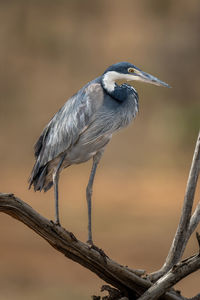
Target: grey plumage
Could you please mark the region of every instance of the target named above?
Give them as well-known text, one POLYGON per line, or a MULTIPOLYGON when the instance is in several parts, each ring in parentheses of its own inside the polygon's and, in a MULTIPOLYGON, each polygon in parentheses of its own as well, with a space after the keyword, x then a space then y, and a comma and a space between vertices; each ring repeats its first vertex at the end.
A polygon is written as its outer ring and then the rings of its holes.
MULTIPOLYGON (((108 68, 104 74, 87 84, 66 102, 63 106, 54 116, 43 131, 35 146, 35 155, 36 161, 29 180, 30 184, 34 186, 35 191, 40 190, 46 191, 52 187, 54 180, 54 176, 56 173, 56 184, 58 184, 59 173, 62 169, 74 164, 78 164, 87 161, 92 158, 99 157, 96 161, 96 167, 105 147, 110 140, 114 132, 128 125, 136 115, 138 111, 138 95, 135 89, 127 84, 118 85, 114 82, 121 77, 126 80, 140 77, 146 79, 142 81, 147 81, 166 86, 167 85, 154 77, 141 71, 133 65, 128 63, 118 63, 108 68), (133 68, 135 73, 134 78, 132 74, 128 74, 133 68)), ((90 232, 89 238, 89 242, 92 242, 92 237, 90 232)), ((93 184, 94 174, 91 180, 91 189, 93 184)), ((57 214, 57 223, 59 223, 59 219, 57 214)), ((87 197, 89 203, 92 200, 87 197)), ((58 190, 56 190, 57 196, 58 197, 58 190)), ((56 200, 58 207, 58 199, 56 200)), ((96 170, 95 166, 94 175, 96 170)))
POLYGON ((67 101, 64 105, 55 115, 46 127, 35 146, 35 155, 37 160, 31 175, 30 184, 34 184, 35 190, 48 190, 52 184, 52 180, 48 175, 57 164, 58 158, 62 153, 66 152, 66 155, 63 167, 87 161, 97 152, 103 148, 109 141, 113 132, 128 125, 136 114, 138 110, 137 93, 131 94, 129 99, 123 103, 118 103, 105 93, 98 79, 88 84, 79 92, 67 101))

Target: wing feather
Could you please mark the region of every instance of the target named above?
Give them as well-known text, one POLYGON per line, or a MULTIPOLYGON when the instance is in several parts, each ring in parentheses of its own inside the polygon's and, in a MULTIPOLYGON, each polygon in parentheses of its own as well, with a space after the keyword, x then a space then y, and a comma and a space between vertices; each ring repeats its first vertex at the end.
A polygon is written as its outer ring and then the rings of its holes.
POLYGON ((93 120, 94 115, 98 110, 101 106, 103 102, 103 91, 101 85, 98 83, 89 83, 86 87, 82 89, 65 103, 61 109, 57 112, 43 131, 35 146, 35 155, 38 163, 39 163, 38 167, 44 165, 55 158, 63 152, 68 150, 71 146, 75 144, 82 132, 85 131, 90 124, 93 120))

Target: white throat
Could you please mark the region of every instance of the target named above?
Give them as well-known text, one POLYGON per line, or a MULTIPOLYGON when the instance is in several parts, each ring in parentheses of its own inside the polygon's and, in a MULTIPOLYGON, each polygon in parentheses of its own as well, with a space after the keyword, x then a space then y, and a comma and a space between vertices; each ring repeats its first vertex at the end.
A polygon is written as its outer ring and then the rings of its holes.
POLYGON ((125 74, 119 73, 115 71, 108 71, 103 77, 102 82, 105 89, 109 92, 113 92, 115 88, 115 84, 116 80, 126 80, 128 81, 133 80, 129 74, 125 74))

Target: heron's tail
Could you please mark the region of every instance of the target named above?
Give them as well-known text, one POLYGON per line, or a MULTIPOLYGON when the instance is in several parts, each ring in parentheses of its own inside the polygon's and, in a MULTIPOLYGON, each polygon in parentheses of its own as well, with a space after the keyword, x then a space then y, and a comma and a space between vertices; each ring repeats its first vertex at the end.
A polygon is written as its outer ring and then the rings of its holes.
POLYGON ((36 162, 33 168, 31 175, 29 179, 29 190, 33 184, 33 186, 35 191, 40 191, 44 190, 45 192, 51 188, 53 184, 52 178, 51 180, 48 179, 53 177, 52 176, 48 176, 48 164, 47 164, 43 166, 38 166, 38 163, 36 162))

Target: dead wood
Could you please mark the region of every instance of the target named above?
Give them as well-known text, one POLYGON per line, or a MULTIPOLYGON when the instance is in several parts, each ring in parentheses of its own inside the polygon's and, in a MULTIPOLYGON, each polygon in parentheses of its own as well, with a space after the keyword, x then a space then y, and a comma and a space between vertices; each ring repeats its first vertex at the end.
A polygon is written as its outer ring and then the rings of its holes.
MULTIPOLYGON (((95 246, 93 247, 80 241, 69 231, 55 224, 38 213, 29 205, 12 194, 0 194, 0 211, 7 214, 23 223, 30 228, 47 241, 50 245, 70 259, 78 263, 93 272, 111 286, 105 285, 103 289, 107 291, 110 295, 102 297, 93 295, 93 299, 116 300, 129 300, 134 299, 145 300, 152 299, 175 300, 181 300, 186 299, 179 292, 175 292, 172 288, 176 283, 191 273, 200 269, 200 254, 198 253, 185 260, 181 261, 182 255, 190 237, 200 221, 200 204, 198 204, 192 216, 192 210, 196 186, 200 169, 200 134, 199 132, 187 185, 182 212, 180 220, 170 251, 162 268, 146 277, 143 270, 135 270, 119 264, 107 256, 104 251, 95 246)), ((197 233, 198 244, 200 244, 200 239, 197 233)), ((193 298, 199 300, 199 294, 193 298)))

